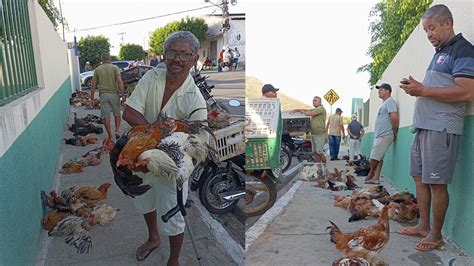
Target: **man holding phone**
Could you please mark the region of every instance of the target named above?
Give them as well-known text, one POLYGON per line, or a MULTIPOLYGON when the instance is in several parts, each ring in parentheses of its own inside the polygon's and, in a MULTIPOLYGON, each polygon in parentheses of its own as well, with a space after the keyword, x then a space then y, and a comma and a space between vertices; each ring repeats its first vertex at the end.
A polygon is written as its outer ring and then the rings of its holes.
POLYGON ((422 84, 411 76, 402 80, 400 86, 409 95, 416 96, 415 108, 413 122, 416 133, 411 149, 410 166, 410 174, 414 179, 416 186, 416 193, 420 214, 420 220, 416 226, 401 228, 398 233, 422 238, 415 248, 420 251, 429 251, 441 247, 444 243, 441 232, 448 206, 449 198, 447 186, 453 178, 459 144, 463 129, 465 105, 474 99, 474 48, 460 33, 455 35, 453 28, 453 18, 449 9, 444 5, 434 5, 426 11, 422 19, 422 24, 428 39, 435 48, 435 54, 427 70, 422 84), (432 204, 433 212, 433 222, 430 226, 430 204, 432 204))

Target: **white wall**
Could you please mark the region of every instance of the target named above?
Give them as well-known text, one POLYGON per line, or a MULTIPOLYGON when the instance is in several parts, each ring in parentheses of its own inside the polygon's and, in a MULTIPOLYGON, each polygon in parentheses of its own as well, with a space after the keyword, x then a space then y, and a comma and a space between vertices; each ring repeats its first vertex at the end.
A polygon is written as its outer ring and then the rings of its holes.
MULTIPOLYGON (((412 118, 414 110, 415 97, 410 96, 398 87, 400 79, 411 75, 417 80, 422 81, 429 63, 434 55, 435 49, 427 39, 420 20, 420 24, 415 29, 385 71, 381 78, 376 84, 379 84, 383 82, 391 84, 392 88, 392 97, 398 102, 400 121, 400 127, 410 126, 412 123, 412 118)), ((447 1, 433 1, 432 5, 439 4, 445 4, 451 10, 454 20, 454 29, 455 33, 462 33, 464 37, 472 43, 474 43, 474 1, 469 1, 449 0, 447 1)), ((377 112, 382 102, 378 97, 377 91, 375 88, 371 91, 370 98, 369 132, 373 131, 377 112)), ((466 115, 474 115, 474 104, 472 103, 466 107, 466 115)))
POLYGON ((29 15, 36 69, 39 89, 32 92, 10 103, 0 107, 0 158, 5 153, 23 131, 47 103, 52 96, 60 87, 69 76, 69 68, 68 55, 66 45, 61 39, 52 24, 39 5, 36 0, 28 0, 29 15))

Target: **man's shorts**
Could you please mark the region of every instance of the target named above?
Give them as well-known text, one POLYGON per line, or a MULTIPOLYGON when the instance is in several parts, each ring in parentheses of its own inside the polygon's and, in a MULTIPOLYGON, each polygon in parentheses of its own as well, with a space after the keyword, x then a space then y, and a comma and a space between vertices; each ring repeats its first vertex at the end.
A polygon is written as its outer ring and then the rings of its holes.
POLYGON ((110 112, 113 112, 114 116, 120 116, 120 110, 121 104, 119 95, 114 93, 101 93, 100 96, 100 105, 101 117, 108 117, 110 116, 110 112))
POLYGON ((374 143, 371 151, 370 158, 374 160, 381 161, 383 158, 390 145, 393 141, 394 137, 393 135, 389 135, 380 137, 374 139, 374 143))
POLYGON ((413 176, 421 177, 424 184, 450 184, 453 178, 459 145, 461 135, 449 134, 445 130, 441 132, 437 131, 420 129, 416 134, 411 148, 410 169, 410 175, 413 176))
MULTIPOLYGON (((184 217, 179 212, 166 223, 162 222, 161 216, 165 214, 177 205, 177 194, 175 182, 172 182, 163 178, 159 178, 157 182, 152 184, 152 188, 144 194, 133 199, 133 203, 136 209, 139 214, 145 214, 155 210, 157 211, 158 228, 160 235, 167 236, 174 236, 183 233, 185 229, 185 224, 184 217)), ((188 195, 188 182, 183 183, 183 202, 186 202, 188 195)), ((138 174, 143 178, 145 174, 138 174)))
POLYGON ((326 135, 324 134, 318 134, 312 133, 311 137, 312 139, 312 152, 323 153, 324 151, 324 144, 326 139, 326 135))

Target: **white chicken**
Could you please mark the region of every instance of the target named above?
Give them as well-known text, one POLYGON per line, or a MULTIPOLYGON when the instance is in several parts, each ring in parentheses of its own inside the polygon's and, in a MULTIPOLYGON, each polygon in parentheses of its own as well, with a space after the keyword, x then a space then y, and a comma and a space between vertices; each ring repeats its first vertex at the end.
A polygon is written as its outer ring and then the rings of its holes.
POLYGON ((112 207, 105 204, 101 204, 103 205, 96 206, 92 212, 94 220, 94 222, 99 224, 102 225, 109 223, 115 218, 116 214, 119 209, 115 208, 112 207))
MULTIPOLYGON (((147 169, 154 175, 150 176, 160 176, 175 180, 179 189, 181 189, 183 184, 187 181, 197 165, 198 165, 205 161, 207 157, 214 158, 215 156, 215 151, 205 142, 194 135, 187 134, 182 132, 176 132, 165 138, 162 139, 157 149, 153 149, 145 151, 139 156, 137 164, 146 165, 147 169)), ((147 181, 151 184, 155 183, 157 181, 149 178, 147 181)))

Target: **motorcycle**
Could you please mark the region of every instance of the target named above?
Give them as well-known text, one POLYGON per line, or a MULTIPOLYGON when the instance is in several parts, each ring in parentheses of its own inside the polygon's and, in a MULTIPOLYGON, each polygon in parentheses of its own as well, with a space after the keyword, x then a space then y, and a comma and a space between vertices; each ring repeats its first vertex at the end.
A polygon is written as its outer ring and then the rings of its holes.
POLYGON ((312 145, 311 140, 306 140, 304 139, 300 136, 293 136, 293 137, 288 134, 283 134, 282 137, 282 146, 286 146, 293 156, 296 156, 299 162, 301 162, 305 161, 310 162, 314 161, 314 157, 312 151, 312 145))
MULTIPOLYGON (((193 173, 191 177, 191 191, 199 190, 199 198, 201 202, 209 212, 217 214, 223 214, 231 212, 237 205, 240 199, 244 198, 246 207, 244 211, 247 217, 258 215, 262 214, 271 207, 275 203, 277 194, 276 183, 276 176, 270 171, 263 170, 255 171, 245 171, 245 154, 241 154, 220 162, 208 161, 203 165, 199 166, 193 173)), ((194 76, 195 83, 199 88, 210 108, 216 108, 222 111, 229 112, 225 108, 214 99, 211 92, 214 86, 209 86, 205 80, 209 77, 201 76, 198 71, 194 76)), ((240 101, 236 100, 229 100, 229 106, 236 107, 240 105, 240 101)))

